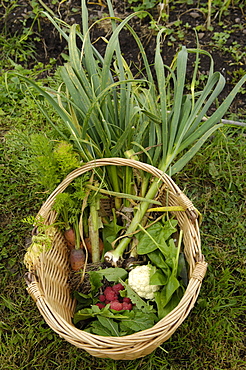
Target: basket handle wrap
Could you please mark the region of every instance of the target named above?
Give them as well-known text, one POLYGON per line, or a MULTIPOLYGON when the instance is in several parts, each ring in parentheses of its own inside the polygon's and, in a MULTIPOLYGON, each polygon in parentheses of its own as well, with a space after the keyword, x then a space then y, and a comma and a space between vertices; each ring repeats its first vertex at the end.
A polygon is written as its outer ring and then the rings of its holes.
POLYGON ((27 272, 24 276, 25 281, 27 285, 27 290, 30 295, 34 301, 35 302, 37 302, 40 298, 44 296, 40 291, 36 280, 36 276, 32 273, 31 272, 27 272))
POLYGON ((191 278, 199 280, 201 283, 205 276, 207 268, 207 263, 205 262, 197 262, 194 270, 192 274, 191 273, 191 278))

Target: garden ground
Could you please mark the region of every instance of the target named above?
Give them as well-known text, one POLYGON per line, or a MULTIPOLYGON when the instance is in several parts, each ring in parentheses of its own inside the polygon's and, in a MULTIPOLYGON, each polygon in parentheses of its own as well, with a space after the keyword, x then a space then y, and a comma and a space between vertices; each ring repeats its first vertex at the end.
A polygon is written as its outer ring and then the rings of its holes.
MULTIPOLYGON (((17 79, 6 80, 5 72, 12 69, 9 59, 18 64, 14 67, 46 83, 52 83, 56 65, 63 63, 66 46, 45 18, 40 15, 41 3, 20 1, 13 2, 4 1, 1 9, 0 34, 1 59, 0 96, 2 103, 0 110, 1 151, 0 166, 0 229, 0 273, 1 277, 0 324, 0 369, 43 369, 102 369, 145 370, 149 369, 172 370, 233 370, 246 369, 245 338, 245 270, 246 232, 245 217, 246 135, 245 128, 224 126, 209 140, 183 171, 175 176, 174 180, 193 202, 203 215, 203 222, 201 226, 202 249, 209 266, 197 303, 189 316, 172 337, 152 354, 142 359, 126 362, 94 358, 59 338, 42 319, 34 303, 25 290, 23 257, 26 249, 25 242, 30 236, 30 228, 21 221, 24 217, 35 214, 47 196, 29 175, 30 158, 26 144, 31 133, 50 130, 43 116, 39 111, 30 94, 24 92, 17 79)), ((236 1, 222 12, 219 7, 213 9, 211 26, 205 27, 208 19, 207 2, 178 2, 170 3, 170 17, 158 21, 159 14, 156 6, 149 10, 158 24, 150 23, 150 18, 134 18, 133 25, 143 40, 150 62, 154 54, 154 27, 166 27, 167 31, 162 50, 165 63, 169 64, 180 43, 189 47, 196 47, 195 26, 201 47, 212 53, 215 63, 215 69, 223 73, 228 81, 221 99, 225 97, 235 83, 245 72, 246 49, 244 36, 246 31, 244 8, 236 1)), ((44 1, 53 12, 69 22, 80 22, 80 2, 74 1, 72 6, 69 2, 44 1)), ((245 90, 241 89, 226 118, 244 121, 246 108, 245 90)), ((139 67, 138 53, 128 33, 124 31, 122 35, 122 48, 125 58, 132 61, 139 67)), ((106 20, 101 26, 94 29, 93 38, 98 49, 103 52, 104 42, 101 36, 106 36, 110 29, 106 20)), ((92 21, 98 20, 108 9, 92 3, 89 7, 92 21)), ((130 4, 124 1, 115 3, 117 13, 122 19, 131 12, 130 4)), ((207 62, 205 57, 201 62, 200 81, 207 72, 207 62)))

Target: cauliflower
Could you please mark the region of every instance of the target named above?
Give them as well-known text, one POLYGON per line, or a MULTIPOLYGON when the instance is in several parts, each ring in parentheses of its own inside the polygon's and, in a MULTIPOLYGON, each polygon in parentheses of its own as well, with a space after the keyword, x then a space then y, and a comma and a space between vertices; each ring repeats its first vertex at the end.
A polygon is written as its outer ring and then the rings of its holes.
POLYGON ((128 281, 129 286, 137 293, 140 297, 148 299, 153 299, 154 297, 154 292, 158 291, 160 287, 161 286, 155 285, 150 285, 150 273, 152 266, 150 265, 141 265, 143 266, 138 266, 129 272, 128 281))

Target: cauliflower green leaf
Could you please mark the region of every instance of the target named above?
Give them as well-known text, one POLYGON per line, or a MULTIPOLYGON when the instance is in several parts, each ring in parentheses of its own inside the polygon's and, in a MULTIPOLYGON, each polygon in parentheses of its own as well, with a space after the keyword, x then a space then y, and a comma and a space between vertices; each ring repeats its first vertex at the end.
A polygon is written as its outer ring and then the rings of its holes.
POLYGON ((153 306, 154 305, 150 305, 149 302, 146 302, 141 298, 139 296, 127 283, 120 279, 119 278, 119 282, 125 287, 125 291, 119 293, 121 294, 121 295, 129 297, 131 299, 132 303, 136 305, 137 309, 138 309, 144 313, 156 312, 153 306))

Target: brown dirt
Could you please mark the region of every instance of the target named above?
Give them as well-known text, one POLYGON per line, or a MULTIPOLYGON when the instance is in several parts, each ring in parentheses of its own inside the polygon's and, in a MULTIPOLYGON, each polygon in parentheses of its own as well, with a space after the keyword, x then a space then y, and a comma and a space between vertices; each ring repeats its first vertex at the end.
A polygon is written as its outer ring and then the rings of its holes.
MULTIPOLYGON (((225 76, 227 84, 221 95, 221 99, 225 97, 235 84, 235 80, 239 80, 241 74, 245 73, 246 65, 246 18, 242 8, 232 7, 227 14, 223 14, 223 24, 219 23, 218 14, 212 14, 215 18, 212 23, 213 30, 206 30, 206 15, 194 5, 181 4, 176 4, 175 9, 170 10, 170 15, 166 26, 171 35, 165 37, 162 44, 162 53, 165 64, 170 65, 174 55, 181 45, 191 48, 196 47, 196 36, 193 29, 198 26, 202 27, 198 32, 200 47, 212 54, 216 70, 220 72, 225 76), (223 25, 230 29, 230 35, 224 46, 228 48, 236 43, 241 47, 238 52, 244 55, 237 64, 231 53, 224 51, 213 43, 212 38, 215 32, 224 32, 223 25), (181 25, 174 25, 175 21, 181 21, 181 25)), ((37 52, 35 60, 29 60, 29 65, 31 69, 38 61, 48 65, 50 58, 55 58, 58 64, 62 64, 64 60, 61 53, 66 53, 66 42, 60 36, 48 19, 43 16, 33 23, 35 13, 29 2, 24 0, 19 0, 16 5, 7 16, 4 9, 0 10, 0 33, 4 30, 8 35, 21 34, 24 28, 32 28, 33 32, 30 38, 35 44, 37 52)), ((149 27, 150 16, 143 19, 134 16, 130 23, 141 39, 150 63, 154 61, 155 39, 156 34, 149 27)), ((81 25, 80 0, 60 2, 60 6, 51 4, 51 0, 43 1, 60 18, 70 24, 77 23, 81 25)), ((127 61, 141 67, 138 48, 133 38, 125 28, 120 35, 122 53, 127 61)), ((91 35, 97 49, 103 54, 105 43, 101 37, 110 38, 110 28, 107 21, 103 21, 92 29, 91 35)), ((88 6, 91 23, 107 15, 107 8, 92 4, 88 6)), ((122 19, 132 13, 129 4, 125 1, 114 1, 115 14, 122 19)), ((241 112, 246 110, 246 103, 245 94, 239 94, 233 104, 232 111, 241 112)), ((208 57, 202 57, 200 74, 208 73, 210 62, 208 57)), ((158 18, 157 6, 149 11, 156 21, 158 18)), ((192 62, 188 67, 192 71, 192 62)), ((164 25, 163 21, 160 25, 164 25)))

